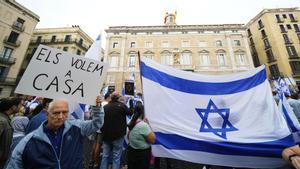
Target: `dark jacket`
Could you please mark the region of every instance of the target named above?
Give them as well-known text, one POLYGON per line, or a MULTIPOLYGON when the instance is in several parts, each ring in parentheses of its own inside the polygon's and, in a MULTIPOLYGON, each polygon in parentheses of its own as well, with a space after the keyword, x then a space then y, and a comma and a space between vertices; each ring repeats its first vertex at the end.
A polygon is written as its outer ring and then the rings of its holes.
POLYGON ((12 143, 13 133, 13 129, 10 123, 9 117, 5 114, 4 113, 0 113, 0 169, 2 169, 3 168, 6 161, 9 155, 11 143, 12 143))
POLYGON ((64 125, 64 129, 61 143, 60 156, 58 157, 48 137, 43 129, 43 125, 40 125, 40 127, 29 134, 22 139, 13 151, 12 156, 8 164, 7 168, 12 169, 72 169, 83 169, 83 137, 87 136, 101 128, 103 121, 103 111, 100 111, 100 107, 93 107, 92 109, 94 116, 92 121, 72 120, 67 120, 64 125))
POLYGON ((129 110, 126 106, 125 104, 116 101, 114 102, 110 102, 106 105, 104 107, 104 111, 105 115, 104 118, 104 123, 102 129, 101 127, 101 131, 103 134, 103 140, 109 142, 118 139, 122 137, 126 134, 126 126, 127 128, 126 119, 126 115, 129 114, 129 110))

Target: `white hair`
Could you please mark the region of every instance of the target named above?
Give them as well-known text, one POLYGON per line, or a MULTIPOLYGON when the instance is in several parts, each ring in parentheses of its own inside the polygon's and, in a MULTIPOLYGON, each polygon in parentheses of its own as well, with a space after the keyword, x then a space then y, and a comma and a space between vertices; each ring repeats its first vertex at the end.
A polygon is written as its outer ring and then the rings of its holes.
POLYGON ((57 99, 53 100, 53 101, 49 103, 48 110, 46 111, 51 112, 52 112, 52 110, 55 104, 59 103, 60 102, 65 102, 66 103, 68 108, 69 108, 69 105, 67 100, 65 99, 57 99))

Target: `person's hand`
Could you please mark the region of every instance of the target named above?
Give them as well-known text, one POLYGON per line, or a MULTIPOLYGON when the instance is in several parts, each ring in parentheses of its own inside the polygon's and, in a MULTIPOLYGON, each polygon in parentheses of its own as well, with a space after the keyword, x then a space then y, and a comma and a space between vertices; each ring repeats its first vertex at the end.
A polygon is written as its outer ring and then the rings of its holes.
POLYGON ((291 157, 291 159, 290 159, 292 164, 296 169, 300 169, 300 156, 293 156, 295 157, 291 157))
POLYGON ((97 96, 96 101, 96 106, 101 106, 102 100, 100 96, 97 96))
POLYGON ((149 122, 147 118, 144 118, 144 122, 148 124, 149 126, 149 122))

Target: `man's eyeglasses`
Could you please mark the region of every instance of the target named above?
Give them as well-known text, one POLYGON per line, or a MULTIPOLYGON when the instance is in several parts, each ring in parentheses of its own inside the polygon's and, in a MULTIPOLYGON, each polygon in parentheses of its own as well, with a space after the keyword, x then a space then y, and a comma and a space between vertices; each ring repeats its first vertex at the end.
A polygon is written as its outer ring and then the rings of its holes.
POLYGON ((63 116, 67 116, 69 112, 67 111, 60 111, 56 112, 51 112, 52 115, 56 117, 58 117, 61 113, 63 116))

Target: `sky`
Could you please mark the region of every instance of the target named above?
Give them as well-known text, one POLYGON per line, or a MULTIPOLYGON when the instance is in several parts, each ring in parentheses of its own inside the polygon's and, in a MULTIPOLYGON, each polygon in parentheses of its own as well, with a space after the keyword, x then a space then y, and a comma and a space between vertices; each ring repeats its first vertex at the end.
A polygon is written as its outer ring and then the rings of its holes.
POLYGON ((50 28, 63 27, 75 25, 79 25, 92 39, 96 39, 99 34, 110 26, 138 26, 163 25, 163 19, 166 11, 172 12, 177 11, 177 24, 180 25, 217 24, 233 24, 238 23, 245 24, 258 14, 263 8, 269 8, 300 7, 300 0, 15 0, 32 11, 40 17, 40 21, 37 26, 37 28, 50 28))

